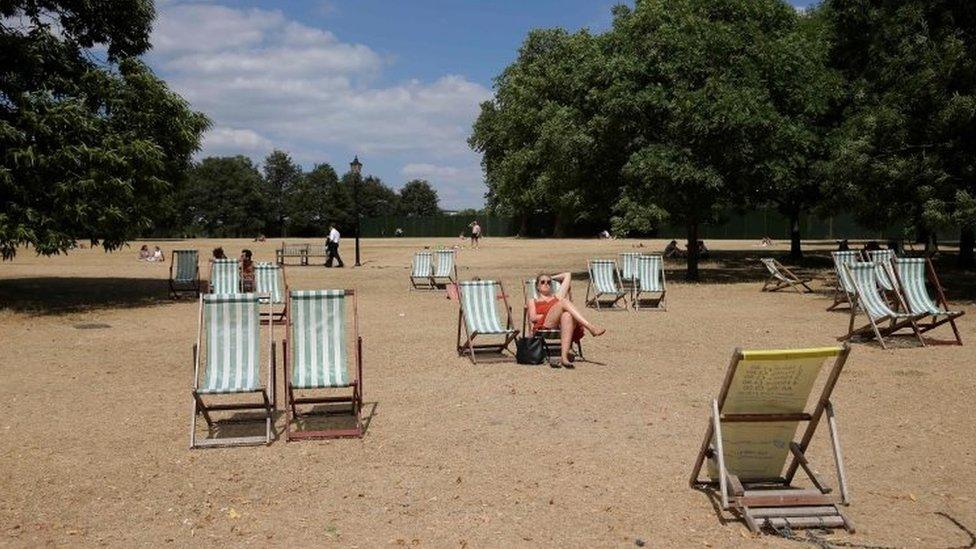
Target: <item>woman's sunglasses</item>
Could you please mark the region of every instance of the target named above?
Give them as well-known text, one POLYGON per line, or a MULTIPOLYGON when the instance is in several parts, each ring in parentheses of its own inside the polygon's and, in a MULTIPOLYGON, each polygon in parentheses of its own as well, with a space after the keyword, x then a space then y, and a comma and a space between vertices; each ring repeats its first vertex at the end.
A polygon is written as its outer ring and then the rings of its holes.
POLYGON ((551 280, 540 280, 539 283, 539 285, 549 285, 551 284, 551 280))

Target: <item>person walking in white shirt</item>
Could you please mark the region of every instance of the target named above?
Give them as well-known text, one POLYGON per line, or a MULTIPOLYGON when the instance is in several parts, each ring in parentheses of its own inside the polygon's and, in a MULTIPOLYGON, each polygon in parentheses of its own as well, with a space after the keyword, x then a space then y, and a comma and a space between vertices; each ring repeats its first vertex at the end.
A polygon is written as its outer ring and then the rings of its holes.
POLYGON ((331 268, 333 265, 333 259, 337 260, 339 269, 345 266, 340 256, 338 251, 340 239, 340 234, 334 224, 331 224, 327 242, 327 260, 325 266, 331 268))

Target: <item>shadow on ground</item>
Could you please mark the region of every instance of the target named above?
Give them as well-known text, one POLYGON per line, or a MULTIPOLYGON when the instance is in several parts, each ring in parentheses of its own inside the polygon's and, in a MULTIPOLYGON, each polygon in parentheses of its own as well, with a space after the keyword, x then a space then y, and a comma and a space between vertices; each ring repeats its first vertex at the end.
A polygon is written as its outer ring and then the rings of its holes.
POLYGON ((141 278, 109 278, 39 277, 35 278, 20 278, 0 280, 0 310, 5 309, 42 315, 80 312, 99 309, 143 307, 170 301, 168 297, 168 284, 166 280, 141 278))

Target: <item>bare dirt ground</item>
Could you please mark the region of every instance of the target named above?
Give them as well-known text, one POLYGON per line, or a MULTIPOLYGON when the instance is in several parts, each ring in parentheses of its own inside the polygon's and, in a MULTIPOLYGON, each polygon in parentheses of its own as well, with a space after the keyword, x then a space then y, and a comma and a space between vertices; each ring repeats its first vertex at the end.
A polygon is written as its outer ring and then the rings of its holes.
MULTIPOLYGON (((827 244, 810 244, 803 272, 816 275, 817 294, 759 293, 763 273, 757 257, 786 254, 783 242, 770 251, 742 241, 711 242, 715 259, 704 264, 705 284, 682 283, 683 264, 669 261, 669 312, 587 312, 610 329, 604 337, 583 340, 588 359, 573 370, 503 364, 474 365, 455 353, 457 305, 442 294, 407 291, 410 255, 420 247, 457 243, 454 239, 365 239, 363 268, 287 267, 291 289, 357 288, 365 350, 365 393, 368 430, 363 439, 273 444, 267 447, 188 451, 192 344, 197 330, 196 301, 166 299, 167 266, 137 262, 135 247, 116 253, 87 249, 48 259, 24 250, 0 272, 0 545, 158 546, 172 545, 505 546, 633 546, 638 538, 656 547, 798 546, 773 536, 752 537, 740 521, 722 522, 709 499, 686 484, 714 398, 733 349, 829 346, 847 329, 847 313, 824 311, 829 302, 827 244), (105 329, 76 329, 86 323, 107 324, 105 329)), ((968 313, 959 322, 965 346, 933 344, 952 338, 948 326, 931 332, 932 345, 923 349, 905 339, 886 352, 873 343, 856 343, 834 396, 853 500, 848 513, 859 529, 855 536, 835 532, 827 538, 861 544, 910 547, 966 546, 969 536, 936 512, 945 513, 976 530, 976 369, 976 322, 972 275, 947 272, 943 281, 953 302, 968 313)), ((637 241, 494 239, 458 255, 461 277, 499 278, 506 284, 520 326, 522 296, 517 281, 543 271, 585 272, 586 259, 634 250, 637 241)), ((256 260, 272 260, 275 242, 201 240, 158 243, 167 251, 193 246, 205 258, 218 243, 235 257, 244 246, 255 250, 256 260)), ((823 429, 812 451, 814 466, 834 482, 823 429)), ((348 266, 354 262, 351 238, 341 247, 348 266)), ((662 241, 643 241, 649 251, 663 249, 662 241)))

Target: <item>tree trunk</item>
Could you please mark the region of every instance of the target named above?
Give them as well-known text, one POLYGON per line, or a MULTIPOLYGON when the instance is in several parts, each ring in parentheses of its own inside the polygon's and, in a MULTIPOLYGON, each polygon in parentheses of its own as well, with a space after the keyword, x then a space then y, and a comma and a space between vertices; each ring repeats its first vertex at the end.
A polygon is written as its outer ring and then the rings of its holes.
POLYGON ((519 216, 519 222, 520 226, 519 231, 519 236, 524 237, 529 237, 529 214, 525 212, 521 212, 519 216))
POLYGON ((799 212, 790 214, 790 241, 791 239, 790 259, 797 261, 801 260, 803 256, 801 246, 801 238, 799 212))
POLYGON ((565 225, 564 221, 565 217, 562 212, 557 211, 554 216, 553 238, 561 238, 565 236, 565 225))
POLYGON ((687 229, 687 247, 688 255, 687 257, 686 280, 693 281, 699 280, 699 275, 698 262, 699 258, 698 241, 698 233, 699 227, 697 222, 689 222, 687 229))
POLYGON ((960 232, 960 240, 959 244, 960 248, 958 259, 958 267, 965 269, 971 269, 976 268, 976 253, 974 253, 974 247, 976 247, 976 228, 971 226, 962 228, 960 232))

